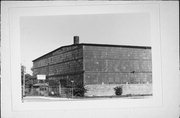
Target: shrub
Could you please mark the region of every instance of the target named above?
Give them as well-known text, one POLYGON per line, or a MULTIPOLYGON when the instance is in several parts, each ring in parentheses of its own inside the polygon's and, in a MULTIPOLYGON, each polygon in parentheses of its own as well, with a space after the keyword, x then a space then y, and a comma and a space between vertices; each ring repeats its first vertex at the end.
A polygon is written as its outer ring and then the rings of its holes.
POLYGON ((122 95, 122 87, 120 86, 118 86, 114 88, 116 96, 117 95, 122 95))
POLYGON ((84 97, 84 95, 87 91, 82 85, 81 87, 75 88, 73 90, 73 95, 76 96, 80 97, 84 97))

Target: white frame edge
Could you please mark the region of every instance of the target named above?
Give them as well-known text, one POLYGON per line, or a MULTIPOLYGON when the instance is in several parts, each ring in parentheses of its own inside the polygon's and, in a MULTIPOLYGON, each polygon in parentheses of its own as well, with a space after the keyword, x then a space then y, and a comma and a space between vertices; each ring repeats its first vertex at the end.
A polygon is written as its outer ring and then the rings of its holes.
MULTIPOLYGON (((86 2, 69 2, 71 3, 63 2, 49 2, 39 3, 39 5, 30 2, 30 4, 25 4, 22 2, 18 3, 14 2, 2 2, 2 40, 2 74, 2 101, 9 101, 5 103, 7 105, 3 111, 7 113, 10 111, 18 112, 16 111, 25 111, 48 110, 65 110, 98 109, 112 109, 116 108, 120 109, 125 108, 136 108, 159 107, 163 107, 163 92, 161 75, 162 71, 162 67, 161 62, 162 62, 161 51, 161 43, 159 17, 160 9, 160 4, 155 2, 146 3, 144 2, 137 3, 133 2, 113 2, 110 4, 107 2, 101 3, 103 2, 92 3, 86 2), (20 79, 17 78, 20 77, 20 38, 19 17, 24 16, 56 15, 79 14, 96 14, 119 13, 128 13, 128 12, 132 13, 147 12, 151 14, 151 36, 152 46, 153 78, 153 95, 152 99, 143 99, 136 100, 132 99, 124 100, 112 99, 110 103, 106 100, 80 101, 76 101, 50 102, 33 102, 21 103, 21 94, 20 79), (58 106, 64 106, 62 107, 58 106)), ((2 105, 5 106, 4 102, 2 105)))

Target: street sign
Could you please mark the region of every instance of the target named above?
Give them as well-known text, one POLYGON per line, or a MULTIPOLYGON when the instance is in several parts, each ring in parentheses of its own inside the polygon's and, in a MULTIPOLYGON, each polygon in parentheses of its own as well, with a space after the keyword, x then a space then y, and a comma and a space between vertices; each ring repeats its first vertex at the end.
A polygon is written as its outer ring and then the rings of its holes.
POLYGON ((37 75, 37 79, 40 80, 45 80, 46 79, 46 75, 37 75))

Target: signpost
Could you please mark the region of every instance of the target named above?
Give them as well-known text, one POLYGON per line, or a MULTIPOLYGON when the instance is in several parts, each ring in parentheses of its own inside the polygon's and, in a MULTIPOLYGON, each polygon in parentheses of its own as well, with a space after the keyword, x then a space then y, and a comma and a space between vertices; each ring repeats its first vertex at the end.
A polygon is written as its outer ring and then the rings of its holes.
POLYGON ((37 79, 40 80, 45 80, 46 79, 46 75, 37 75, 37 79))
POLYGON ((38 82, 39 84, 39 80, 43 80, 43 82, 45 82, 46 76, 47 75, 37 75, 38 82))
MULTIPOLYGON (((41 80, 42 80, 42 85, 43 84, 45 84, 46 75, 37 75, 38 83, 41 83, 41 82, 38 81, 41 80)), ((43 90, 43 91, 47 89, 44 89, 44 86, 40 86, 41 90, 43 90)), ((49 90, 48 89, 48 91, 49 91, 49 90)))

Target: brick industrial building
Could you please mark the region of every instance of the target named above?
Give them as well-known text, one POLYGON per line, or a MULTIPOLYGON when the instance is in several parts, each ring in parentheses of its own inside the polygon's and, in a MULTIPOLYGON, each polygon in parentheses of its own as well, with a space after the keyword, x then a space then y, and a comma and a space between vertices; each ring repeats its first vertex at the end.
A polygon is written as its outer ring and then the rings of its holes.
POLYGON ((86 96, 110 96, 115 95, 113 88, 117 86, 123 86, 123 94, 152 94, 152 68, 151 51, 151 47, 139 46, 114 45, 99 44, 95 44, 79 43, 79 37, 75 35, 74 40, 74 44, 66 46, 63 46, 44 55, 34 60, 33 61, 33 74, 35 75, 42 74, 46 75, 46 79, 49 84, 49 87, 59 87, 60 93, 63 93, 64 88, 71 88, 71 87, 75 88, 81 85, 87 89, 86 96))

